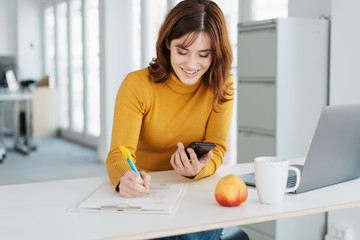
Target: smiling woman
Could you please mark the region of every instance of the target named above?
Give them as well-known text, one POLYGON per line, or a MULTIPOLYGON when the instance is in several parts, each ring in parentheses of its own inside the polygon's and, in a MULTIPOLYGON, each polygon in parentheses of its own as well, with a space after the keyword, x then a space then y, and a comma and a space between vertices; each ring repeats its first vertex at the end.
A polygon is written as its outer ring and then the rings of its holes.
MULTIPOLYGON (((184 0, 174 7, 167 15, 159 31, 159 35, 156 46, 156 56, 148 67, 128 74, 121 85, 116 98, 111 147, 106 161, 109 178, 121 196, 126 197, 139 197, 146 193, 151 181, 150 177, 146 172, 155 171, 174 170, 181 176, 195 180, 214 174, 218 168, 222 165, 226 149, 233 107, 233 81, 230 73, 232 58, 232 53, 225 18, 217 4, 209 0, 184 0), (184 146, 191 142, 198 142, 215 143, 216 147, 204 155, 198 158, 193 149, 189 148, 185 151, 184 146), (119 149, 122 144, 128 148, 141 175, 132 170, 119 149)), ((215 230, 175 237, 177 239, 219 239, 222 229, 215 230)))
POLYGON ((121 195, 137 196, 141 195, 141 190, 137 193, 133 193, 129 184, 131 171, 118 149, 119 144, 126 146, 136 158, 137 168, 146 171, 177 170, 180 175, 194 179, 199 179, 214 174, 223 161, 231 118, 233 102, 233 83, 230 73, 232 54, 224 16, 217 4, 211 1, 185 1, 181 2, 169 12, 160 29, 157 44, 157 56, 148 68, 129 73, 122 83, 116 98, 111 148, 107 160, 108 171, 110 179, 120 190, 121 195), (189 151, 192 160, 190 165, 183 146, 195 141, 200 142, 212 142, 218 146, 200 159, 189 151), (122 186, 127 190, 121 191, 122 186))

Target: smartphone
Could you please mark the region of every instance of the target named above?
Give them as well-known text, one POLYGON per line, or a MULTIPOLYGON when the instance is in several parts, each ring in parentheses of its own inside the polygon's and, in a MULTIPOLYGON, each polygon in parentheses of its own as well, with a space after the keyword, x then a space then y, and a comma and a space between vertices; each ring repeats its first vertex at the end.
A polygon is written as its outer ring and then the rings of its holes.
POLYGON ((195 152, 197 156, 198 159, 207 153, 215 147, 216 147, 216 144, 214 143, 196 142, 191 142, 185 149, 185 151, 188 157, 189 160, 190 158, 190 156, 188 152, 187 151, 188 148, 192 148, 195 152))

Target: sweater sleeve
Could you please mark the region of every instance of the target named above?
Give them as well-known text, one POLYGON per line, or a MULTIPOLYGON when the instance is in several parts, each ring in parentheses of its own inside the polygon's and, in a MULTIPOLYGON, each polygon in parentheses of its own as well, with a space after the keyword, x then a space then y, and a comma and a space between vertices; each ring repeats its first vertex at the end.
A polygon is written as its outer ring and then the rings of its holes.
MULTIPOLYGON (((232 115, 233 109, 234 93, 232 89, 231 96, 231 100, 224 103, 215 110, 217 111, 212 110, 212 111, 208 120, 204 142, 209 142, 216 143, 217 146, 213 149, 213 156, 206 165, 193 179, 198 179, 209 176, 214 174, 218 168, 222 165, 226 150, 228 134, 229 132, 232 115)), ((233 81, 231 76, 228 81, 230 82, 233 88, 233 81)))
POLYGON ((117 187, 121 176, 127 171, 131 169, 126 160, 119 149, 120 144, 127 147, 135 159, 136 159, 135 153, 137 145, 142 122, 146 107, 146 96, 144 93, 144 86, 140 76, 131 72, 125 78, 118 91, 115 103, 114 117, 113 122, 111 145, 106 161, 107 171, 111 182, 117 187))

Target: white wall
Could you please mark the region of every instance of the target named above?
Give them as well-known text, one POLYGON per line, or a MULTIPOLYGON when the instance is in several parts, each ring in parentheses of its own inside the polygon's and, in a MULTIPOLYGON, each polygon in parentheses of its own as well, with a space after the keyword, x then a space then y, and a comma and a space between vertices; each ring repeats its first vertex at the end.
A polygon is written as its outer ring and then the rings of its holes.
POLYGON ((329 16, 331 13, 331 1, 327 0, 315 0, 317 1, 311 0, 289 0, 288 3, 288 11, 289 17, 298 17, 313 18, 317 18, 321 16, 329 16))
POLYGON ((19 79, 30 79, 39 80, 42 76, 41 69, 42 71, 42 54, 41 27, 41 10, 39 0, 17 0, 18 4, 17 13, 17 45, 18 53, 19 79))
POLYGON ((330 95, 330 104, 360 103, 360 63, 359 59, 360 53, 360 20, 359 16, 360 2, 359 0, 332 0, 332 19, 331 48, 330 95))
MULTIPOLYGON (((330 105, 360 103, 360 67, 359 63, 360 49, 360 20, 358 12, 360 8, 360 0, 331 0, 332 7, 331 14, 332 15, 331 52, 331 56, 330 87, 330 105)), ((353 228, 354 230, 354 239, 360 239, 360 208, 351 209, 332 212, 328 213, 328 231, 335 225, 341 225, 353 228)))
POLYGON ((16 1, 0 0, 0 55, 17 55, 17 17, 16 13, 17 3, 16 1))
POLYGON ((134 66, 135 64, 133 49, 141 46, 133 46, 135 36, 132 30, 132 26, 133 10, 134 4, 132 0, 100 0, 100 52, 103 53, 100 57, 101 58, 100 75, 100 91, 101 101, 100 99, 101 133, 99 140, 98 155, 100 160, 105 161, 110 147, 112 129, 113 121, 114 105, 117 92, 121 84, 127 73, 135 70, 134 66))
POLYGON ((18 67, 19 69, 18 76, 20 80, 26 78, 34 78, 36 79, 41 77, 41 45, 40 14, 39 0, 18 0, 16 1, 0 0, 0 55, 13 55, 17 56, 18 67))

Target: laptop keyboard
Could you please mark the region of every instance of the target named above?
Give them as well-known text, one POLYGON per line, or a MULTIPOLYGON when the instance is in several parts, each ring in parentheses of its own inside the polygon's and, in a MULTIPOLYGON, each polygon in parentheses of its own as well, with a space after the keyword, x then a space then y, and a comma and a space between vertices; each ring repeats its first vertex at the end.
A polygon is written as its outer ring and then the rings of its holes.
MULTIPOLYGON (((290 188, 295 186, 297 179, 296 173, 293 171, 289 171, 287 184, 287 188, 290 188)), ((301 174, 303 167, 303 165, 291 165, 294 167, 298 168, 300 171, 301 174)))
POLYGON ((287 184, 287 188, 291 188, 295 186, 297 177, 296 175, 292 176, 289 176, 288 179, 287 184))

